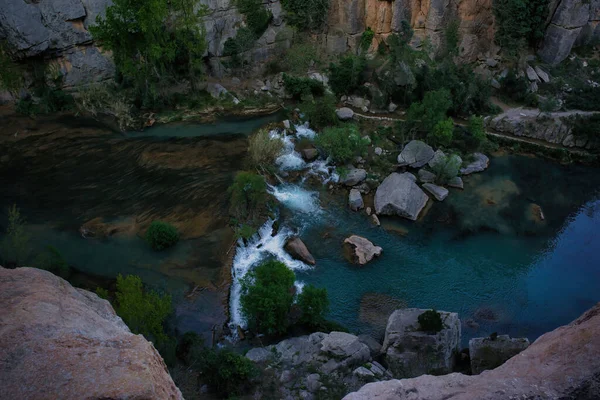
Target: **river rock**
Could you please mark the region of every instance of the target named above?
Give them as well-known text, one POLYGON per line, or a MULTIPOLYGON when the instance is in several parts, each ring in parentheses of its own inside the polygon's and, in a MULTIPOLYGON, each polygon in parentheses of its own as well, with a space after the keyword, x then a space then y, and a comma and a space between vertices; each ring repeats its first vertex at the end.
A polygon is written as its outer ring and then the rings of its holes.
POLYGON ((358 168, 351 168, 344 177, 340 179, 341 183, 347 186, 354 186, 365 180, 367 175, 366 170, 358 168))
POLYGON ((351 109, 347 107, 343 107, 341 108, 336 110, 336 114, 338 118, 342 121, 346 121, 352 119, 354 115, 354 111, 351 109))
POLYGON ((478 172, 481 172, 488 168, 489 164, 489 158, 481 153, 473 153, 474 160, 465 167, 460 169, 460 173, 463 175, 467 175, 478 172))
POLYGON ((380 156, 382 155, 383 151, 384 150, 380 147, 375 147, 374 152, 375 155, 380 156))
POLYGON ((352 235, 344 240, 344 245, 346 249, 346 254, 350 262, 361 265, 364 265, 371 261, 374 257, 378 257, 382 252, 382 248, 375 245, 367 239, 356 235, 352 235))
POLYGON ((449 192, 446 188, 436 185, 432 183, 427 183, 423 184, 423 188, 424 188, 429 192, 439 201, 443 201, 448 196, 449 192))
POLYGON ((424 311, 428 311, 424 309, 409 308, 394 311, 388 320, 382 350, 385 355, 385 360, 390 370, 395 378, 408 378, 426 374, 444 374, 452 372, 455 362, 455 354, 459 351, 461 332, 461 326, 458 314, 443 311, 439 312, 443 321, 444 327, 440 332, 432 334, 420 330, 418 318, 424 311))
POLYGON ((528 338, 511 338, 507 335, 499 335, 493 339, 489 337, 483 338, 474 338, 469 341, 469 352, 472 372, 474 375, 479 374, 485 370, 493 369, 498 367, 514 356, 526 349, 530 344, 528 338))
POLYGON ((409 166, 415 168, 419 168, 425 165, 433 158, 434 154, 432 147, 421 141, 413 140, 406 145, 400 154, 397 159, 399 166, 409 166))
POLYGON ((358 211, 360 209, 364 208, 364 204, 362 196, 360 191, 356 189, 351 189, 349 195, 349 205, 350 209, 354 211, 358 211))
POLYGON ((436 175, 431 172, 424 169, 420 169, 418 172, 418 176, 420 181, 424 183, 431 183, 435 182, 436 178, 436 175))
POLYGON ((530 81, 535 82, 539 81, 539 78, 537 74, 534 69, 530 66, 528 64, 525 71, 527 76, 527 77, 530 81))
POLYGON ((464 183, 461 177, 455 176, 457 177, 452 178, 448 181, 447 186, 462 189, 464 189, 464 183))
POLYGON ((600 335, 594 334, 600 331, 600 304, 597 304, 572 323, 545 334, 538 338, 532 345, 497 368, 479 375, 469 376, 458 373, 441 376, 424 375, 413 379, 392 380, 364 385, 358 392, 348 394, 343 400, 398 400, 402 399, 419 400, 496 400, 519 399, 600 399, 600 390, 597 384, 600 373, 600 335))
POLYGON ((550 82, 550 77, 548 73, 547 73, 538 66, 535 66, 534 69, 536 73, 541 80, 542 82, 546 83, 550 82))
POLYGON ((299 260, 303 262, 311 265, 315 265, 316 261, 305 245, 301 239, 297 237, 294 237, 287 241, 284 247, 286 251, 295 259, 299 260))
POLYGON ((412 220, 416 220, 422 210, 425 206, 429 198, 407 174, 392 173, 386 178, 378 188, 376 192, 374 203, 376 213, 382 215, 397 215, 412 220))
POLYGON ((376 226, 380 226, 381 224, 379 219, 377 215, 375 214, 370 215, 372 223, 376 226))
POLYGON ((182 400, 182 395, 173 382, 165 364, 153 345, 141 335, 134 335, 116 314, 109 302, 90 292, 72 287, 69 283, 49 272, 33 268, 4 269, 0 268, 0 355, 2 373, 0 373, 0 398, 5 399, 59 399, 68 400, 91 399, 115 399, 182 400))
POLYGON ((313 148, 305 148, 300 151, 301 154, 304 160, 309 161, 307 162, 313 161, 318 158, 318 153, 317 149, 313 148))
POLYGON ((371 355, 372 358, 375 358, 379 356, 381 352, 382 345, 370 335, 363 334, 358 336, 358 338, 360 342, 365 344, 369 348, 371 355))

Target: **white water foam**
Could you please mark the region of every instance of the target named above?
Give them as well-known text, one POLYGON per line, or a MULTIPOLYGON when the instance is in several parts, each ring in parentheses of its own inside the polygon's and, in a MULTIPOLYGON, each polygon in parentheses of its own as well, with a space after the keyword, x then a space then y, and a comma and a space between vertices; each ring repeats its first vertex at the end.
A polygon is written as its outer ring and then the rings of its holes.
POLYGON ((317 192, 308 191, 297 185, 291 184, 281 184, 283 185, 275 186, 269 185, 268 188, 269 192, 281 203, 289 209, 307 214, 317 214, 321 213, 321 209, 317 192))
POLYGON ((283 144, 282 154, 274 161, 281 171, 297 171, 306 168, 306 163, 298 152, 295 151, 295 145, 292 139, 292 136, 281 133, 276 130, 270 132, 270 136, 272 140, 277 139, 281 140, 283 144))
POLYGON ((309 123, 308 121, 301 125, 295 125, 296 132, 296 136, 299 137, 305 137, 311 140, 313 140, 314 139, 316 135, 315 131, 309 128, 309 123))

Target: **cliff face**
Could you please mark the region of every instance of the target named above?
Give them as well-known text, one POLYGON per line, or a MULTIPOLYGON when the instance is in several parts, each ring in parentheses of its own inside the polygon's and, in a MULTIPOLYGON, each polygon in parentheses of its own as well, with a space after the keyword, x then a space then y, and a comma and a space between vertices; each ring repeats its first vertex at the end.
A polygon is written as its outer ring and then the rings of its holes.
POLYGON ((135 399, 178 400, 183 398, 172 380, 162 359, 152 344, 142 336, 132 334, 107 301, 90 292, 74 288, 64 280, 48 272, 31 268, 22 268, 10 270, 0 267, 0 399, 37 400, 50 399, 135 399))
POLYGON ((344 400, 365 400, 369 399, 392 400, 439 400, 452 398, 454 400, 482 400, 535 399, 590 400, 600 398, 600 303, 569 325, 561 327, 540 337, 528 348, 499 367, 476 376, 468 376, 457 373, 443 376, 423 375, 417 378, 385 381, 365 385, 359 391, 346 396, 344 400))

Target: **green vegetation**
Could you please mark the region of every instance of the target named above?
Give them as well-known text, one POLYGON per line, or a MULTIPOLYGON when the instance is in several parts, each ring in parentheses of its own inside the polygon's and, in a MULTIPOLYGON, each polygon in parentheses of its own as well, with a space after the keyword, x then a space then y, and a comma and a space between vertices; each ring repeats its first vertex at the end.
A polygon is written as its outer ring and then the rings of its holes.
POLYGON ((272 14, 263 6, 263 2, 260 0, 235 0, 235 3, 240 13, 245 15, 248 28, 252 31, 257 38, 261 36, 267 28, 272 18, 272 14))
POLYGON ((316 129, 322 129, 329 126, 333 126, 337 125, 339 121, 336 114, 336 98, 332 95, 326 95, 318 99, 308 99, 300 104, 300 108, 305 115, 307 120, 310 121, 311 126, 316 129))
MULTIPOLYGON (((282 49, 282 55, 275 61, 277 65, 273 67, 271 73, 276 73, 283 71, 297 75, 302 75, 306 74, 313 64, 319 65, 321 61, 321 56, 319 52, 319 48, 313 43, 299 35, 298 35, 293 38, 294 39, 290 48, 286 49, 282 49)), ((289 37, 294 35, 290 32, 289 37)))
POLYGON ((292 76, 284 73, 283 76, 284 87, 286 92, 291 95, 294 99, 299 100, 311 96, 323 96, 325 92, 325 88, 322 83, 314 79, 309 78, 292 76))
POLYGON ((600 110, 600 87, 595 87, 588 86, 582 87, 575 88, 572 92, 567 95, 565 103, 567 108, 583 110, 590 111, 600 110))
POLYGON ((372 43, 375 35, 374 31, 369 27, 368 27, 366 31, 365 30, 361 36, 361 38, 359 46, 359 50, 363 52, 367 52, 371 46, 372 43))
POLYGON ((240 222, 247 221, 253 221, 258 217, 265 205, 268 198, 266 182, 263 176, 250 172, 246 172, 242 171, 237 174, 232 185, 229 189, 230 197, 230 214, 240 222))
POLYGON ((322 27, 327 18, 330 2, 330 0, 282 0, 282 5, 287 13, 286 17, 286 21, 290 24, 297 27, 301 30, 317 30, 322 27))
POLYGON ((2 253, 2 259, 7 263, 11 263, 17 266, 22 266, 28 259, 30 255, 30 236, 26 231, 25 227, 26 221, 21 215, 19 210, 16 205, 14 205, 8 208, 8 225, 5 234, 0 243, 0 249, 2 253))
POLYGON ((145 239, 155 251, 160 251, 175 245, 179 239, 179 234, 176 228, 171 224, 161 221, 153 221, 145 234, 145 239))
POLYGON ((281 139, 277 138, 272 138, 269 131, 266 129, 261 129, 251 136, 249 140, 249 147, 248 151, 251 164, 255 167, 263 167, 267 168, 271 167, 283 148, 283 143, 281 139))
POLYGON ((63 77, 57 66, 49 66, 37 61, 30 65, 32 81, 31 87, 33 88, 32 93, 34 97, 30 97, 21 99, 16 103, 16 109, 19 113, 30 116, 34 116, 40 114, 54 113, 71 109, 74 104, 74 100, 72 96, 61 89, 62 85, 63 77))
POLYGON ((536 46, 543 39, 545 28, 545 24, 549 9, 548 4, 548 0, 495 0, 493 4, 493 8, 497 28, 495 36, 496 43, 508 54, 515 55, 527 45, 536 46))
POLYGON ((159 350, 166 348, 172 340, 165 332, 164 325, 167 318, 172 313, 171 299, 170 295, 160 295, 154 291, 144 289, 140 277, 131 275, 124 277, 120 273, 117 277, 116 288, 117 286, 115 310, 134 334, 141 334, 154 343, 159 350))
POLYGON ((257 373, 253 362, 242 355, 238 354, 226 349, 216 350, 210 349, 206 349, 203 353, 199 361, 199 369, 205 382, 224 398, 232 398, 231 396, 241 395, 247 392, 247 388, 251 385, 251 380, 257 373))
POLYGON ((56 275, 66 279, 69 277, 70 270, 68 265, 66 261, 58 249, 53 246, 47 246, 45 251, 37 256, 33 262, 33 266, 37 268, 46 270, 51 272, 56 275))
POLYGON ((444 34, 445 44, 445 51, 448 56, 458 56, 459 52, 460 34, 459 36, 460 20, 458 19, 453 19, 446 25, 444 34))
POLYGON ((451 145, 453 138, 454 124, 452 118, 447 118, 449 119, 439 121, 433 128, 428 135, 428 139, 430 139, 432 143, 442 146, 447 147, 451 145))
POLYGON ((242 292, 241 303, 242 311, 247 319, 249 328, 255 331, 272 335, 286 332, 289 325, 288 317, 294 298, 293 289, 295 277, 293 272, 283 263, 276 261, 267 261, 248 273, 242 280, 242 292))
POLYGON ((418 316, 418 321, 420 326, 420 330, 431 333, 437 333, 443 329, 443 324, 440 313, 433 309, 432 310, 428 310, 418 316))
POLYGON ((468 125, 468 130, 475 143, 478 148, 486 141, 486 135, 484 126, 484 122, 483 118, 475 115, 474 115, 469 118, 468 125))
POLYGON ((120 129, 124 131, 131 127, 135 124, 131 102, 125 93, 112 85, 104 84, 97 84, 88 86, 79 90, 76 105, 79 112, 88 113, 95 117, 101 114, 111 115, 116 119, 120 129))
POLYGON ((458 175, 461 165, 461 157, 454 155, 445 155, 441 157, 437 157, 431 166, 432 171, 436 176, 436 183, 441 184, 445 184, 458 175))
POLYGON ((330 127, 326 128, 316 137, 315 144, 323 150, 327 155, 331 156, 332 160, 337 164, 343 164, 349 161, 354 157, 363 154, 369 142, 361 137, 357 125, 353 124, 345 124, 338 127, 330 127))
POLYGON ((237 66, 242 63, 239 58, 239 54, 245 52, 249 50, 253 47, 255 42, 257 38, 255 34, 247 27, 243 27, 237 30, 235 38, 230 38, 225 42, 223 51, 223 55, 228 56, 233 56, 233 63, 237 66))
POLYGON ((452 104, 450 93, 446 88, 441 90, 426 92, 422 102, 413 102, 407 112, 407 122, 410 127, 418 131, 427 133, 432 131, 436 125, 446 119, 447 113, 452 104))
POLYGON ((365 81, 364 73, 367 65, 365 57, 348 54, 341 57, 337 63, 330 63, 329 70, 329 84, 333 91, 338 95, 350 94, 361 86, 365 81))
POLYGON ((306 285, 303 289, 299 296, 297 302, 302 314, 299 322, 315 327, 319 327, 324 324, 326 320, 325 317, 329 310, 329 300, 327 294, 327 290, 324 288, 317 288, 312 285, 306 285))
POLYGON ((132 88, 138 107, 157 107, 165 101, 160 91, 176 80, 186 79, 195 88, 202 73, 202 57, 206 47, 204 29, 201 20, 205 13, 206 7, 198 7, 195 0, 175 0, 168 2, 161 0, 114 0, 111 6, 107 8, 105 17, 97 17, 96 25, 89 28, 93 36, 106 50, 111 50, 117 70, 117 81, 125 88, 132 88))
POLYGON ((23 85, 23 72, 18 64, 13 61, 9 53, 6 51, 5 46, 0 44, 0 87, 8 91, 12 94, 15 94, 23 85))
POLYGON ((523 76, 518 76, 511 70, 506 76, 500 80, 502 87, 502 93, 503 97, 517 102, 521 102, 533 106, 537 105, 537 97, 529 91, 529 81, 523 76))

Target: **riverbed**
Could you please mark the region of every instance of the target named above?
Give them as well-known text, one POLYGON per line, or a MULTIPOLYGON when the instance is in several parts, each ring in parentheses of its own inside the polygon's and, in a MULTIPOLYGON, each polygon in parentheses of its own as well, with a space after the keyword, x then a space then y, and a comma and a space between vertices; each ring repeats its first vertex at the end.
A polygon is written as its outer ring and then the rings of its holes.
POLYGON ((488 171, 465 178, 465 190, 452 189, 445 203, 432 203, 425 216, 415 223, 394 218, 382 218, 382 227, 372 226, 365 213, 348 211, 344 190, 333 193, 327 188, 335 172, 322 160, 306 168, 320 179, 303 179, 270 188, 282 205, 282 225, 277 236, 271 238, 269 226, 247 246, 237 245, 227 222, 227 189, 237 171, 244 168, 248 134, 262 125, 281 119, 280 114, 247 120, 232 119, 207 125, 189 124, 166 125, 124 135, 78 119, 13 123, 0 145, 1 224, 4 231, 7 206, 17 203, 26 219, 36 252, 51 244, 61 252, 69 264, 83 273, 79 279, 90 284, 84 274, 112 279, 119 273, 140 275, 148 286, 172 294, 176 305, 176 325, 180 331, 194 330, 209 336, 212 329, 226 323, 228 308, 236 315, 235 292, 229 305, 230 263, 246 271, 268 256, 282 259, 295 269, 299 288, 308 283, 327 288, 331 302, 330 318, 358 333, 367 332, 380 339, 388 313, 398 307, 419 307, 458 312, 463 323, 463 340, 496 332, 532 338, 571 321, 600 299, 600 220, 599 203, 600 171, 591 167, 562 165, 527 156, 501 155, 492 158, 488 171), (175 248, 160 254, 152 251, 140 236, 153 219, 163 219, 176 225, 184 238, 175 248), (360 268, 344 261, 341 244, 349 234, 360 234, 383 248, 382 257, 360 268), (314 268, 290 259, 281 249, 286 238, 298 233, 318 261, 314 268), (92 220, 116 234, 84 239, 79 228, 92 220), (545 217, 541 221, 533 205, 542 209, 545 217))

